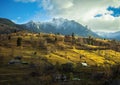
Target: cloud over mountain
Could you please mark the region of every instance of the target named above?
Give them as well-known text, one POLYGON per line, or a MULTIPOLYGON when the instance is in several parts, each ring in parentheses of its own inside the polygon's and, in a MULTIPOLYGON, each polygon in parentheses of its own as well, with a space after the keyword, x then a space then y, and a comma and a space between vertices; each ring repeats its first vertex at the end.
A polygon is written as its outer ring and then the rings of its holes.
POLYGON ((120 31, 120 24, 119 26, 120 18, 120 0, 14 0, 17 2, 22 2, 27 3, 36 2, 40 10, 41 11, 38 11, 29 19, 38 21, 41 20, 45 20, 55 18, 63 18, 71 20, 74 20, 80 23, 85 26, 86 25, 88 25, 89 28, 94 31, 104 31, 109 32, 120 31), (101 16, 98 16, 99 15, 101 16))
POLYGON ((118 22, 120 21, 120 17, 115 17, 111 15, 113 12, 112 10, 108 10, 108 9, 110 6, 114 8, 114 7, 116 8, 120 6, 120 1, 118 0, 63 0, 65 1, 61 0, 43 0, 42 3, 43 8, 47 10, 49 14, 53 17, 63 17, 69 19, 76 20, 84 25, 86 25, 86 24, 91 28, 93 29, 91 30, 104 31, 114 31, 112 30, 116 31, 120 30, 120 26, 117 24, 119 24, 118 22), (97 14, 101 14, 102 16, 97 18, 93 16, 99 15, 97 14), (107 28, 109 29, 106 29, 107 28))

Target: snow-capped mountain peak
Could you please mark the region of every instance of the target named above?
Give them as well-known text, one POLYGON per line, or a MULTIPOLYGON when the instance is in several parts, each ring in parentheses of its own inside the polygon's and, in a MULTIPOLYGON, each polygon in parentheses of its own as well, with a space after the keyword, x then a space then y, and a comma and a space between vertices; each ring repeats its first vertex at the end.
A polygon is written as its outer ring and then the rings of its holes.
POLYGON ((26 27, 26 28, 35 32, 43 32, 50 33, 50 32, 54 33, 58 33, 58 32, 65 35, 69 35, 73 33, 77 34, 75 35, 85 36, 85 37, 90 35, 93 36, 98 36, 98 35, 87 28, 85 27, 73 20, 71 20, 60 18, 53 18, 51 21, 47 22, 37 22, 31 21, 23 25, 26 27))

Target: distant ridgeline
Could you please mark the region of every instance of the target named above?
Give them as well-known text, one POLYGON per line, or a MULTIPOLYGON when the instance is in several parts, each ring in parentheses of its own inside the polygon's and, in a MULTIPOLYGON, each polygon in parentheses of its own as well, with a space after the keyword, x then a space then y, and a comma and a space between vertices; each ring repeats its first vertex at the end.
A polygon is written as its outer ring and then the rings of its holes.
POLYGON ((16 24, 10 20, 9 19, 1 18, 0 19, 0 34, 7 34, 16 32, 20 31, 25 30, 21 25, 16 24))
POLYGON ((110 36, 103 36, 99 35, 96 33, 92 31, 86 27, 81 25, 81 24, 78 23, 73 20, 69 20, 61 18, 57 19, 54 19, 48 22, 37 22, 31 21, 27 23, 23 24, 16 24, 10 20, 9 19, 1 18, 0 19, 0 34, 11 33, 20 31, 25 30, 29 32, 40 33, 38 32, 49 33, 59 34, 66 35, 71 35, 73 33, 78 36, 86 37, 93 36, 91 37, 102 38, 113 39, 120 40, 119 35, 120 37, 120 32, 116 32, 111 34, 107 34, 110 36))

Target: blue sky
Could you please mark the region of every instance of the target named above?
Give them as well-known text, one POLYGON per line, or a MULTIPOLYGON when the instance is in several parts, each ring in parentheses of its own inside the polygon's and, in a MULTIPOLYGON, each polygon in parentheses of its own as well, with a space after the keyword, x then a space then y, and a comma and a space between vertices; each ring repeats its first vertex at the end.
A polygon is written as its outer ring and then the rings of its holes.
MULTIPOLYGON (((120 15, 120 7, 116 7, 118 8, 110 6, 107 8, 107 10, 112 12, 110 15, 114 17, 119 17, 120 15)), ((100 17, 104 15, 101 14, 97 14, 93 17, 100 17)))
POLYGON ((119 17, 120 15, 120 6, 116 8, 115 7, 111 7, 111 6, 107 8, 108 11, 112 11, 114 13, 110 14, 115 17, 119 17))
POLYGON ((87 25, 91 30, 96 31, 105 31, 107 32, 120 31, 120 24, 119 26, 120 18, 120 0, 0 0, 0 17, 5 18, 7 18, 15 22, 16 23, 25 23, 31 20, 36 21, 48 21, 52 19, 53 18, 63 18, 71 20, 74 20, 85 26, 87 25))
POLYGON ((26 22, 30 20, 39 20, 37 19, 41 20, 45 20, 49 17, 46 16, 46 12, 43 8, 39 6, 37 2, 21 2, 13 0, 0 0, 0 17, 7 18, 12 20, 17 23, 22 23, 26 22), (35 15, 40 15, 39 17, 35 15), (40 14, 41 12, 41 15, 40 14))

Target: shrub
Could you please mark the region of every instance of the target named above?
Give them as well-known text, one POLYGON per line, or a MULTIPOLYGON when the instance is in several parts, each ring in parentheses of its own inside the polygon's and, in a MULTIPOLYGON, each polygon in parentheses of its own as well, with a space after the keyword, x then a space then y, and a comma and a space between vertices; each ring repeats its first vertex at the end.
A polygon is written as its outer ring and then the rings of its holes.
POLYGON ((61 71, 64 72, 73 72, 74 68, 73 69, 73 64, 71 63, 64 63, 66 64, 62 64, 61 67, 61 71))

